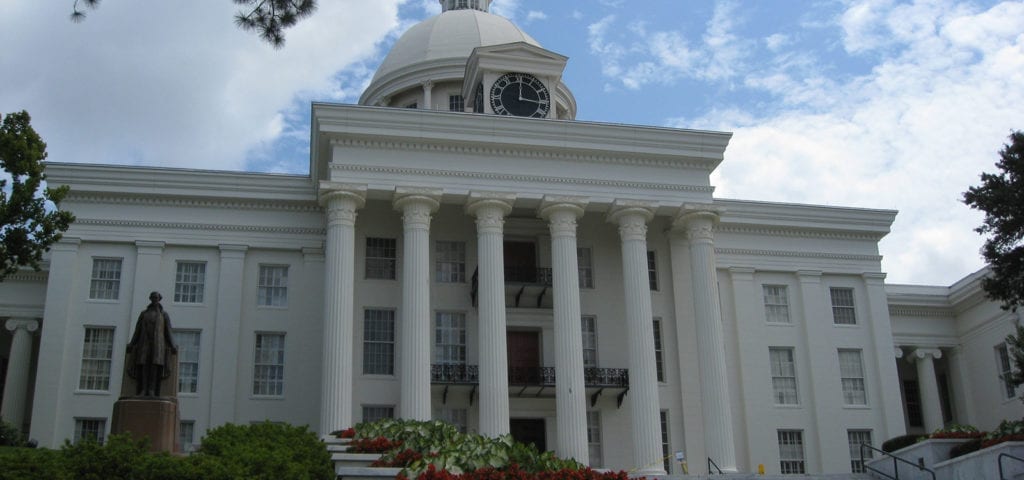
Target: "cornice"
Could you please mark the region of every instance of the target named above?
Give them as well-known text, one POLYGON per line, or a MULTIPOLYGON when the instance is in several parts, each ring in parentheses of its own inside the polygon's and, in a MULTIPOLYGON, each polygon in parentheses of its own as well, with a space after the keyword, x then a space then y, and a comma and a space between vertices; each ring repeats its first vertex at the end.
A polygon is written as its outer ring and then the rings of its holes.
POLYGON ((326 231, 322 228, 263 226, 175 222, 134 221, 130 220, 108 219, 96 219, 80 218, 75 221, 75 225, 83 225, 109 227, 140 228, 176 230, 232 231, 254 233, 272 233, 292 235, 325 235, 326 231))
POLYGON ((821 252, 799 252, 775 250, 740 249, 730 248, 716 248, 716 255, 740 255, 757 256, 780 257, 813 258, 836 260, 860 261, 877 262, 882 261, 882 256, 849 254, 840 254, 821 252))
POLYGON ((886 235, 882 233, 856 233, 847 231, 803 228, 797 227, 774 227, 752 226, 722 223, 716 228, 717 232, 749 235, 783 237, 794 237, 849 240, 859 240, 876 242, 886 235))
POLYGON ((259 200, 237 200, 206 198, 168 197, 133 195, 113 193, 82 193, 71 190, 64 200, 69 202, 98 204, 113 204, 155 206, 164 206, 184 208, 200 208, 242 210, 271 210, 301 213, 318 213, 322 209, 314 202, 263 201, 259 200))
POLYGON ((911 317, 942 318, 956 318, 956 313, 948 309, 911 306, 897 305, 889 305, 888 308, 890 316, 911 317))
POLYGON ((394 175, 402 175, 493 180, 503 182, 524 182, 558 184, 583 185, 634 189, 713 193, 715 187, 639 182, 632 182, 566 177, 555 177, 539 175, 507 174, 414 168, 368 166, 345 164, 332 164, 330 168, 334 171, 372 173, 394 175))

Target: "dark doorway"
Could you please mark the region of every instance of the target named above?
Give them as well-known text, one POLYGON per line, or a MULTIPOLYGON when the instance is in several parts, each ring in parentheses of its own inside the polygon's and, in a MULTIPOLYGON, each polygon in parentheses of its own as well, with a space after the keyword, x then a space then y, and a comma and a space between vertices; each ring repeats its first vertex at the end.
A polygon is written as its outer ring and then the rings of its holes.
POLYGON ((514 440, 526 444, 534 444, 538 450, 542 452, 546 451, 545 420, 541 418, 537 419, 521 419, 514 418, 510 420, 510 433, 514 440))
POLYGON ((536 245, 534 242, 518 241, 505 241, 503 245, 504 257, 504 267, 506 280, 511 282, 524 283, 536 283, 537 271, 536 245))
POLYGON ((540 340, 539 332, 533 331, 507 331, 507 351, 509 382, 513 385, 534 385, 539 384, 541 375, 540 340))

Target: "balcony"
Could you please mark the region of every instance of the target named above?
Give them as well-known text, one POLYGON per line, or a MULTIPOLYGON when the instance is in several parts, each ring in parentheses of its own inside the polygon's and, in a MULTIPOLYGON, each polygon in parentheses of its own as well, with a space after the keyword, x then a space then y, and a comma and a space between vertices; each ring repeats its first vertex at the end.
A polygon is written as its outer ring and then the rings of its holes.
MULTIPOLYGON (((556 380, 554 367, 508 367, 509 396, 517 397, 554 398, 556 380)), ((587 394, 590 398, 591 407, 595 406, 598 398, 606 392, 617 395, 617 403, 620 408, 629 387, 628 369, 596 368, 585 368, 584 373, 584 380, 587 394)), ((470 406, 472 405, 479 382, 479 371, 477 365, 451 365, 433 364, 431 370, 431 383, 443 391, 443 402, 446 403, 449 392, 460 387, 469 391, 470 406)))
MULTIPOLYGON (((506 305, 513 308, 552 308, 552 300, 549 292, 552 287, 552 269, 545 267, 528 267, 505 265, 504 269, 506 305)), ((477 306, 478 296, 478 269, 473 272, 471 295, 473 305, 477 306)))

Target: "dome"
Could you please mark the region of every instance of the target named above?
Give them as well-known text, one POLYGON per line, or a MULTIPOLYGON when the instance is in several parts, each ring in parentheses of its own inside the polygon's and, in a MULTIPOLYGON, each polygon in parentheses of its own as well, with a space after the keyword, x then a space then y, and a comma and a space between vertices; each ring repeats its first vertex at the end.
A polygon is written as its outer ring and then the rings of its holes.
POLYGON ((474 9, 449 10, 412 27, 397 41, 376 72, 372 84, 385 79, 390 75, 413 65, 429 63, 445 59, 457 59, 464 65, 474 48, 478 47, 519 42, 524 42, 540 47, 539 43, 505 18, 474 9))

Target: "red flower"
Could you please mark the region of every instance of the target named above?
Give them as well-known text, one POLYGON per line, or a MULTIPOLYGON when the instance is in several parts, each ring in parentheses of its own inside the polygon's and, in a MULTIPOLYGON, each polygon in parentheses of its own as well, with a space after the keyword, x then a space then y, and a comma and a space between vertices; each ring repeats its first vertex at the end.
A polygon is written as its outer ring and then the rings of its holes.
POLYGON ((356 433, 354 429, 355 428, 348 428, 344 430, 343 430, 339 433, 338 437, 344 439, 349 439, 354 438, 354 437, 356 433))

